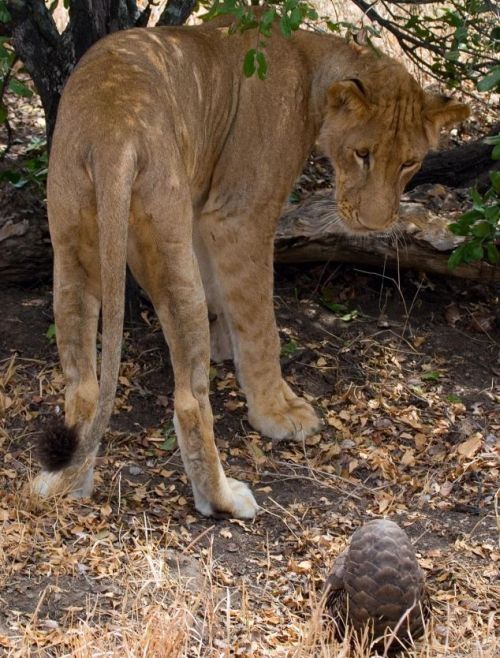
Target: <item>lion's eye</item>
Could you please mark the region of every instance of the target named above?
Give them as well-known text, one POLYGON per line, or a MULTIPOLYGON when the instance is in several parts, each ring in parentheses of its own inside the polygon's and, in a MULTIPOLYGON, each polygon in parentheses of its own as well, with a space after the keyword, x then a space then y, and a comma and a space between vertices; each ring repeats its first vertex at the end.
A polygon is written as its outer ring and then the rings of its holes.
POLYGON ((356 156, 361 159, 366 160, 370 159, 369 158, 369 150, 367 149, 356 149, 355 152, 356 156))
POLYGON ((408 160, 401 165, 401 169, 406 169, 411 168, 417 165, 418 164, 416 160, 408 160))
POLYGON ((355 150, 355 154, 358 160, 362 162, 364 168, 368 168, 370 163, 370 153, 368 149, 364 148, 362 149, 357 149, 355 150))

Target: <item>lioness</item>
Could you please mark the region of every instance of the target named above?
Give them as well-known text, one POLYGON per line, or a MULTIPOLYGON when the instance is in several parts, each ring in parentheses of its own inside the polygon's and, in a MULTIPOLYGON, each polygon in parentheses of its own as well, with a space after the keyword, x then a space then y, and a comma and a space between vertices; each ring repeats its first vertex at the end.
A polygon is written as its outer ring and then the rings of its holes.
POLYGON ((117 33, 98 42, 83 58, 65 87, 54 132, 48 179, 48 208, 54 255, 54 298, 57 342, 66 382, 65 425, 47 433, 41 444, 42 471, 34 481, 34 491, 44 495, 63 492, 82 497, 91 494, 94 458, 113 409, 121 352, 126 263, 152 300, 169 346, 175 378, 175 426, 185 468, 192 484, 196 509, 202 514, 252 518, 258 507, 247 484, 225 477, 215 445, 209 393, 209 311, 217 318, 212 324, 212 356, 217 359, 233 357, 248 404, 248 418, 254 428, 275 439, 304 437, 317 429, 319 420, 311 406, 295 394, 280 375, 279 340, 273 309, 273 236, 282 205, 317 138, 335 165, 337 208, 348 230, 358 234, 387 230, 397 219, 400 193, 438 137, 440 127, 465 119, 467 107, 446 97, 426 94, 398 61, 334 37, 300 30, 287 40, 276 32, 265 46, 270 71, 268 82, 242 76, 242 61, 256 40, 253 31, 230 35, 227 26, 210 24, 198 27, 138 29, 117 33), (96 336, 101 305, 103 326, 100 384, 96 375, 96 336))

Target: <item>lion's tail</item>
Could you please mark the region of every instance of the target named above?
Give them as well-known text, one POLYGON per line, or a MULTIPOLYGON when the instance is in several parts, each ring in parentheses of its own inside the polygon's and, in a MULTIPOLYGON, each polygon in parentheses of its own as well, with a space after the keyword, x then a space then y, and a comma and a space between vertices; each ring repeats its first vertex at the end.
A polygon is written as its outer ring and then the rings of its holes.
POLYGON ((120 367, 124 318, 128 228, 131 198, 131 191, 136 172, 135 161, 135 153, 130 149, 122 147, 121 152, 109 163, 106 158, 96 158, 92 166, 96 192, 102 303, 102 340, 99 397, 96 415, 88 439, 87 450, 95 450, 109 422, 113 409, 120 367))

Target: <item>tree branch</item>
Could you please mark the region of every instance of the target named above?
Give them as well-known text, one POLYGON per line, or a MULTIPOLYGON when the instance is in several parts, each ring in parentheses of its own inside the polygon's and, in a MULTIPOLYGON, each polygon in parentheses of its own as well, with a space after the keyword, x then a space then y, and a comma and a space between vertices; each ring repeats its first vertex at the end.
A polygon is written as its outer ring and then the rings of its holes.
POLYGON ((369 4, 363 0, 351 0, 367 17, 380 25, 392 33, 396 38, 402 47, 406 49, 406 42, 412 43, 418 47, 429 50, 441 56, 444 56, 445 51, 434 44, 422 41, 410 34, 401 30, 391 21, 384 18, 373 9, 373 5, 369 4))

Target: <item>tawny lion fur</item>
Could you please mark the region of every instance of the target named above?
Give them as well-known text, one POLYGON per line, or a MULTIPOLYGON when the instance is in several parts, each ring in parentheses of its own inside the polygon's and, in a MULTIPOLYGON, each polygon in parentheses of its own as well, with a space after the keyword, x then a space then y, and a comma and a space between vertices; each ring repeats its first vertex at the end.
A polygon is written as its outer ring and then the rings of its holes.
POLYGON ((258 507, 247 485, 225 476, 215 444, 209 393, 209 358, 233 358, 248 405, 248 418, 253 427, 274 439, 301 438, 318 429, 318 419, 312 407, 293 392, 280 373, 278 334, 273 311, 273 236, 282 205, 317 139, 335 164, 338 211, 347 229, 354 232, 385 231, 397 220, 400 193, 430 147, 436 144, 440 128, 467 117, 467 107, 448 98, 426 94, 400 64, 390 58, 330 36, 300 30, 287 40, 277 32, 267 41, 268 81, 242 76, 243 55, 256 43, 254 31, 231 35, 222 23, 197 27, 139 29, 117 33, 98 42, 83 58, 64 89, 53 139, 48 180, 48 210, 54 254, 54 295, 57 344, 66 381, 65 426, 77 436, 62 442, 73 451, 62 466, 53 439, 46 438, 44 468, 32 485, 42 496, 65 491, 77 497, 91 494, 95 454, 112 412, 120 361, 126 263, 152 300, 168 343, 175 377, 174 422, 185 468, 192 484, 196 508, 204 515, 226 514, 247 519, 254 516, 258 507), (96 332, 102 309, 102 359, 98 384, 96 362, 96 332))

